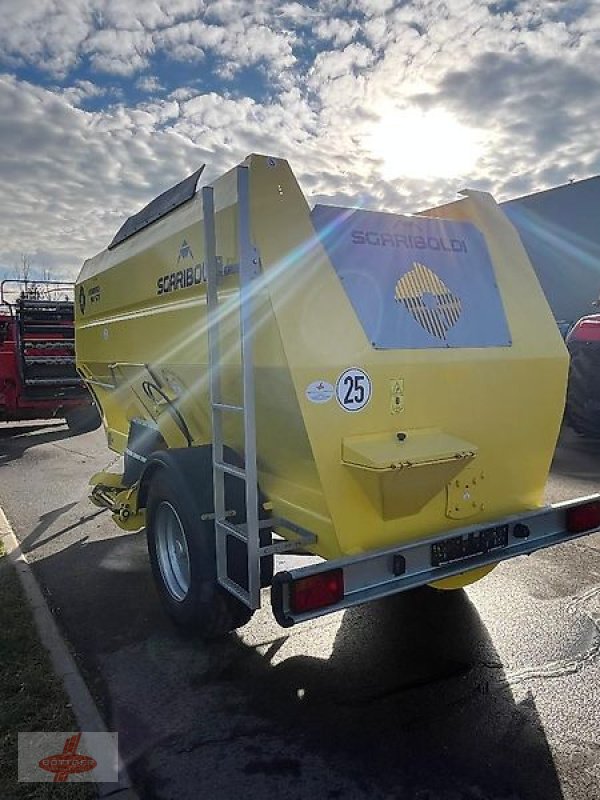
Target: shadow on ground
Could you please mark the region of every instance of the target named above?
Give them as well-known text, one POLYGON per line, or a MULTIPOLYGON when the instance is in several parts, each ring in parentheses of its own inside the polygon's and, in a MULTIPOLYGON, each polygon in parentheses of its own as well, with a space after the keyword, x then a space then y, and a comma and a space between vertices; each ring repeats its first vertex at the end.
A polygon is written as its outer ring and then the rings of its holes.
POLYGON ((143 533, 72 546, 36 564, 37 572, 49 575, 59 570, 69 577, 68 603, 55 594, 56 611, 90 674, 96 670, 111 728, 119 731, 121 749, 145 800, 210 796, 238 798, 241 792, 304 798, 310 782, 314 796, 334 798, 362 797, 410 800, 563 800, 551 753, 531 693, 516 702, 506 680, 500 659, 474 605, 464 592, 441 593, 425 588, 347 611, 310 629, 302 625, 289 632, 277 627, 265 607, 239 636, 211 645, 177 636, 158 608, 148 566, 143 533), (316 762, 324 770, 320 790, 315 785, 316 762))
POLYGON ((39 445, 64 440, 74 436, 63 420, 45 421, 37 423, 0 423, 0 466, 21 458, 26 451, 39 445))
MULTIPOLYGON (((292 657, 270 669, 268 655, 233 662, 223 676, 241 684, 252 710, 262 717, 274 719, 285 732, 346 773, 350 772, 368 795, 369 787, 376 787, 389 797, 507 798, 525 797, 529 800, 560 800, 562 794, 550 751, 531 695, 516 705, 504 676, 502 665, 477 611, 464 592, 441 593, 425 588, 344 612, 329 659, 323 660, 308 655, 292 657)), ((269 766, 257 752, 246 768, 268 774, 269 766)))
MULTIPOLYGON (((82 524, 92 521, 107 511, 106 509, 97 509, 68 523, 46 535, 49 528, 62 517, 69 514, 79 503, 73 502, 41 515, 38 523, 31 533, 21 540, 21 549, 26 553, 30 553, 52 542, 81 527, 82 524)), ((87 538, 79 543, 86 544, 87 538)))

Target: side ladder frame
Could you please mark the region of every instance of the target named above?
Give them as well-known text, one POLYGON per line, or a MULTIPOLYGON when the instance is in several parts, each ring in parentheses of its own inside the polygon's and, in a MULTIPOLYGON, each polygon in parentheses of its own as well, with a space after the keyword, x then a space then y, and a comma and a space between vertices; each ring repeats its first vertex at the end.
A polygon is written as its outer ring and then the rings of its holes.
POLYGON ((209 375, 213 446, 213 477, 217 570, 218 582, 253 610, 260 606, 260 532, 258 482, 256 458, 255 393, 254 381, 252 324, 254 319, 255 291, 252 283, 259 275, 258 258, 250 240, 249 209, 249 172, 247 167, 239 166, 236 171, 238 210, 238 241, 240 296, 239 302, 241 354, 242 404, 238 406, 223 402, 221 386, 220 335, 221 309, 218 296, 219 273, 216 246, 214 191, 213 187, 203 187, 202 193, 208 317, 209 375), (223 416, 225 412, 241 413, 243 417, 244 437, 244 468, 226 462, 224 455, 223 416), (230 534, 246 543, 248 560, 248 588, 244 589, 229 577, 227 566, 227 538, 230 534), (225 503, 225 478, 228 473, 245 484, 246 525, 237 525, 228 521, 225 503))
POLYGON ((216 238, 214 190, 210 185, 202 188, 204 251, 207 291, 208 359, 213 451, 213 480, 217 573, 219 583, 252 610, 260 608, 261 573, 260 564, 261 557, 287 552, 316 541, 316 535, 278 516, 260 520, 257 458, 254 365, 254 343, 257 320, 256 312, 258 287, 261 272, 259 255, 252 243, 250 229, 249 168, 243 165, 236 168, 238 217, 239 303, 235 308, 226 307, 225 314, 239 309, 239 326, 241 350, 242 405, 236 405, 223 401, 221 384, 220 325, 223 309, 219 303, 219 280, 227 273, 224 267, 220 272, 216 238), (243 414, 244 467, 226 463, 224 453, 223 416, 227 413, 243 414), (239 525, 229 521, 225 500, 225 478, 227 474, 245 482, 246 522, 239 525), (233 536, 246 544, 248 588, 244 588, 230 578, 227 565, 227 536, 233 536), (284 527, 292 536, 264 546, 260 545, 260 530, 284 527))

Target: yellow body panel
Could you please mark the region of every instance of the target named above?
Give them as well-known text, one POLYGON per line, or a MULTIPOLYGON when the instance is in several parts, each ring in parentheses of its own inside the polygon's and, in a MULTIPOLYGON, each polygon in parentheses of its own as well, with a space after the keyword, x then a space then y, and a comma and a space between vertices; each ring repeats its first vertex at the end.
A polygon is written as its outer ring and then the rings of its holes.
MULTIPOLYGON (((474 222, 487 243, 510 332, 511 346, 461 349, 376 350, 367 338, 327 254, 315 234, 308 205, 286 161, 250 155, 251 231, 262 269, 255 349, 258 466, 261 486, 275 512, 317 534, 316 552, 326 558, 356 554, 539 507, 562 417, 567 375, 567 353, 519 237, 490 196, 476 192, 432 215, 474 222), (348 414, 336 401, 310 402, 305 391, 314 382, 334 384, 349 367, 361 368, 371 377, 372 397, 363 411, 348 414)), ((204 261, 199 195, 121 245, 90 260, 82 268, 77 290, 83 297, 76 315, 77 367, 90 379, 103 411, 110 447, 122 453, 131 418, 155 418, 169 447, 186 445, 162 397, 148 386, 159 384, 163 393, 176 402, 197 445, 211 440, 207 371, 206 284, 202 282, 158 295, 158 279, 194 267, 204 261)), ((226 266, 237 263, 235 173, 229 173, 214 183, 217 215, 217 252, 226 266)), ((236 313, 227 317, 221 347, 226 401, 239 401, 239 342, 236 313)), ((220 302, 236 310, 238 278, 234 273, 221 279, 220 302)), ((226 441, 240 450, 242 438, 239 420, 226 426, 226 441)))

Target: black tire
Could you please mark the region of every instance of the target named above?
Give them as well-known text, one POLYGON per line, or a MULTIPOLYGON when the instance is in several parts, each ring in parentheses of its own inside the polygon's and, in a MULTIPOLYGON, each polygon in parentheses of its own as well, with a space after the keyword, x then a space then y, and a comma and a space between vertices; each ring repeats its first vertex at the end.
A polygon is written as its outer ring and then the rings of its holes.
POLYGON ((65 419, 70 431, 76 434, 80 434, 90 432, 99 428, 101 424, 101 418, 97 408, 94 404, 78 407, 70 410, 65 413, 65 419))
MULTIPOLYGON (((245 624, 251 619, 253 611, 222 587, 217 581, 214 521, 200 518, 213 510, 211 447, 190 449, 181 452, 177 469, 159 466, 151 479, 146 507, 146 526, 148 550, 153 575, 161 603, 171 620, 182 630, 208 640, 222 637, 245 624), (161 518, 172 513, 171 508, 175 512, 184 537, 189 558, 189 587, 183 596, 177 597, 165 577, 165 565, 161 566, 158 542, 160 535, 161 518)), ((226 506, 236 511, 235 522, 245 522, 243 483, 237 479, 226 480, 226 506)), ((245 544, 229 537, 235 545, 229 552, 230 577, 243 584, 246 560, 245 544)), ((261 582, 270 581, 273 569, 273 557, 261 559, 261 582)), ((268 544, 271 538, 270 530, 261 532, 261 543, 268 544)))
POLYGON ((565 416, 565 421, 577 434, 592 438, 600 438, 600 348, 593 345, 579 344, 570 348, 571 357, 565 416))

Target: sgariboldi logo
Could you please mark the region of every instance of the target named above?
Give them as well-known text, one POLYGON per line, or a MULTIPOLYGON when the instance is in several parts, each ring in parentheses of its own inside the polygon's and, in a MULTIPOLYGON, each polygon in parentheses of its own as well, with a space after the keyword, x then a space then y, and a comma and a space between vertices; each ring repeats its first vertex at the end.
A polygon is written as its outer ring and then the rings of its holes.
POLYGON ((438 276, 426 266, 418 262, 414 262, 411 270, 404 275, 397 283, 395 289, 395 300, 402 304, 420 326, 431 335, 446 341, 449 330, 459 321, 463 310, 460 298, 452 292, 438 276))
POLYGON ((47 772, 54 773, 54 783, 63 782, 67 782, 70 775, 88 772, 96 768, 97 762, 90 756, 76 752, 81 738, 81 733, 66 738, 62 753, 48 756, 42 759, 38 763, 39 767, 47 772))

